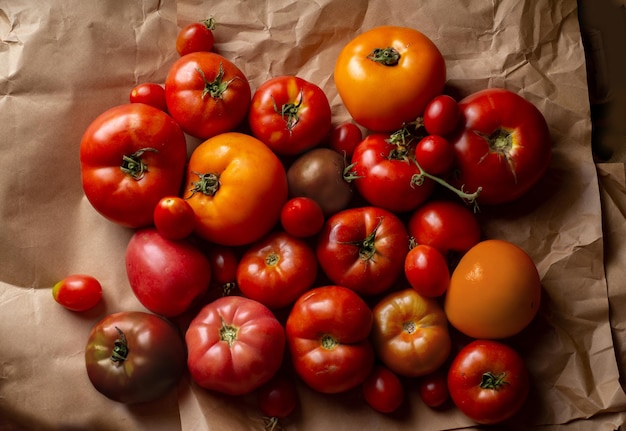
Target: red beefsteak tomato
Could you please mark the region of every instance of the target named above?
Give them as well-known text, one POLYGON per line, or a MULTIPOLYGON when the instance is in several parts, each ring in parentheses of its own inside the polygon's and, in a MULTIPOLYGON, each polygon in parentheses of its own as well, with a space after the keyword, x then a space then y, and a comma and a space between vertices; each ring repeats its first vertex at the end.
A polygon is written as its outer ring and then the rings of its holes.
POLYGON ((152 224, 154 208, 162 197, 178 194, 184 174, 186 158, 186 143, 184 134, 179 126, 170 116, 158 109, 142 103, 131 103, 114 107, 99 115, 88 127, 84 133, 80 145, 80 157, 82 184, 85 195, 94 208, 107 219, 124 226, 134 228, 145 227, 152 224))
POLYGON ((470 95, 459 102, 463 123, 461 132, 451 141, 456 155, 456 168, 459 174, 454 176, 452 183, 470 192, 482 189, 477 199, 478 203, 491 205, 510 202, 519 198, 530 190, 546 172, 550 164, 552 147, 549 128, 543 115, 536 106, 518 94, 504 89, 492 88, 479 91, 470 95))
POLYGON ((341 286, 322 286, 307 291, 295 302, 287 319, 286 326, 287 340, 294 368, 299 377, 311 388, 322 393, 339 393, 355 387, 362 383, 371 372, 374 362, 374 352, 368 338, 372 324, 372 312, 363 299, 352 290, 341 286))
POLYGON ((398 216, 381 208, 370 206, 365 207, 349 208, 334 215, 328 219, 317 238, 316 253, 320 265, 324 272, 333 283, 347 287, 362 295, 374 295, 388 290, 404 271, 404 261, 409 249, 409 240, 406 228, 398 216))

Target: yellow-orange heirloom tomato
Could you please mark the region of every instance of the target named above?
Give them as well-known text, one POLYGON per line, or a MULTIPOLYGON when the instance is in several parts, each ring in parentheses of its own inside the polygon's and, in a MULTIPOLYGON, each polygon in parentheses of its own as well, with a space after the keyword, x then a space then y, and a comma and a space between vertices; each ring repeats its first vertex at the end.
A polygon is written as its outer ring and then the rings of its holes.
POLYGON ((436 96, 442 92, 446 79, 446 68, 444 58, 435 44, 424 34, 414 29, 396 26, 379 26, 360 34, 345 45, 338 57, 334 71, 334 78, 337 90, 347 110, 354 120, 371 131, 388 132, 400 129, 404 123, 414 121, 422 115, 427 104, 436 96))
POLYGON ((200 237, 217 244, 229 246, 245 245, 254 242, 270 231, 279 220, 281 210, 288 197, 288 189, 285 169, 276 155, 264 144, 252 136, 235 132, 227 132, 211 138, 199 145, 192 153, 189 160, 184 196, 193 209, 196 217, 195 231, 200 237))
POLYGON ((444 309, 451 325, 463 333, 473 338, 500 339, 512 336, 522 331, 532 321, 539 309, 541 296, 541 286, 540 277, 533 261, 523 249, 509 241, 493 239, 480 242, 470 249, 461 259, 453 272, 444 302, 444 309))
POLYGON ((419 377, 435 371, 447 360, 451 350, 451 340, 448 329, 448 323, 442 308, 435 299, 423 297, 413 289, 409 288, 391 293, 379 301, 373 309, 374 323, 371 335, 373 344, 378 356, 387 367, 399 375, 411 377, 419 377))

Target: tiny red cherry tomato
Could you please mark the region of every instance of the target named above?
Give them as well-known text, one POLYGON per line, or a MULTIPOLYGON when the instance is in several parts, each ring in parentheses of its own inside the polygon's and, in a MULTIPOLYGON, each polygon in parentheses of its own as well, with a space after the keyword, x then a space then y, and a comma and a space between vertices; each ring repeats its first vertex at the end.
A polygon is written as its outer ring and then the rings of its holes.
POLYGON ((418 390, 420 397, 426 406, 433 408, 441 407, 450 398, 447 383, 447 375, 442 368, 439 370, 421 377, 418 383, 418 390))
POLYGON ((286 202, 281 211, 280 220, 282 226, 285 231, 293 236, 303 238, 312 236, 319 232, 323 226, 325 220, 323 211, 320 205, 314 200, 310 198, 301 196, 293 198, 286 202))
POLYGON ((256 396, 257 404, 263 414, 269 418, 283 419, 292 414, 299 405, 299 396, 294 379, 285 372, 281 370, 268 382, 261 386, 257 391, 256 396))
POLYGON ((428 135, 419 141, 415 149, 415 159, 422 169, 428 173, 434 175, 442 175, 451 171, 454 163, 454 149, 447 139, 437 135, 428 135))
POLYGON ((446 95, 439 95, 431 100, 425 109, 423 117, 424 126, 429 134, 445 136, 451 135, 456 129, 460 122, 460 109, 456 100, 450 96, 446 95))
POLYGON ((156 83, 142 83, 135 86, 131 91, 129 97, 130 103, 142 103, 156 108, 167 113, 167 107, 164 87, 156 83))
POLYGON ((236 275, 239 258, 234 248, 227 246, 215 244, 211 244, 206 253, 210 263, 212 276, 211 284, 223 286, 229 283, 234 283, 236 280, 236 275))
POLYGON ((357 145, 362 141, 363 137, 361 130, 355 123, 345 122, 333 127, 331 130, 330 139, 329 143, 331 148, 348 158, 351 157, 357 145))
POLYGON ((75 274, 66 277, 58 282, 53 286, 52 293, 54 300, 70 311, 86 311, 96 306, 100 301, 102 297, 102 288, 100 282, 92 276, 81 274, 75 274))
POLYGON ((379 412, 386 413, 390 413, 398 409, 403 402, 405 396, 402 382, 396 374, 387 368, 381 365, 377 365, 363 383, 362 388, 364 398, 368 405, 379 412))
POLYGON ((169 196, 161 199, 158 203, 154 210, 154 223, 156 228, 163 237, 170 239, 182 239, 190 235, 195 227, 195 215, 193 210, 187 201, 182 198, 175 196, 169 196))
POLYGON ((180 56, 185 55, 189 53, 203 51, 207 52, 212 50, 214 43, 214 36, 213 31, 215 28, 215 20, 211 17, 205 20, 188 24, 179 31, 176 41, 176 49, 180 56))
POLYGON ((405 259, 405 275, 411 287, 421 295, 427 297, 437 297, 442 295, 447 289, 450 282, 450 271, 448 267, 446 259, 442 253, 432 246, 424 244, 418 244, 409 251, 405 259))

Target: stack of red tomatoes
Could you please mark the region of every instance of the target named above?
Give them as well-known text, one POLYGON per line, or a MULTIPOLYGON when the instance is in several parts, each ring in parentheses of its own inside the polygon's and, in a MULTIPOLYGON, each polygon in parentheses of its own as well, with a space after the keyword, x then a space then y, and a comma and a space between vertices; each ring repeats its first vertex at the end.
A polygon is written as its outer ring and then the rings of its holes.
MULTIPOLYGON (((549 166, 551 147, 547 123, 535 106, 514 92, 488 88, 458 101, 443 93, 447 71, 443 57, 431 39, 414 29, 384 26, 357 35, 340 53, 334 69, 336 89, 354 122, 334 124, 328 99, 321 87, 296 76, 275 76, 252 91, 249 80, 232 61, 213 51, 213 21, 192 24, 181 31, 176 44, 180 57, 170 68, 164 86, 145 82, 132 89, 129 103, 103 112, 85 131, 80 148, 83 189, 94 208, 110 221, 136 230, 127 247, 126 268, 131 289, 150 314, 175 322, 185 335, 180 352, 196 385, 231 395, 256 394, 265 416, 285 418, 298 406, 294 377, 321 394, 361 390, 365 401, 381 412, 393 412, 403 403, 406 381, 416 380, 424 403, 436 408, 451 398, 461 411, 480 423, 502 422, 517 412, 527 396, 529 377, 522 359, 503 340, 522 331, 534 317, 539 305, 539 275, 527 253, 503 240, 484 240, 474 211, 480 206, 510 202, 529 192, 549 166), (453 347, 453 330, 475 339, 460 350, 453 347), (203 142, 188 149, 189 136, 203 142)), ((131 360, 141 334, 137 314, 132 322, 94 326, 85 355, 91 380, 98 389, 117 401, 134 402, 160 397, 170 386, 161 384, 133 398, 133 377, 121 372, 120 363, 131 360)), ((156 328, 151 346, 141 346, 141 354, 171 342, 171 333, 156 328)), ((145 366, 163 367, 154 356, 145 366)))

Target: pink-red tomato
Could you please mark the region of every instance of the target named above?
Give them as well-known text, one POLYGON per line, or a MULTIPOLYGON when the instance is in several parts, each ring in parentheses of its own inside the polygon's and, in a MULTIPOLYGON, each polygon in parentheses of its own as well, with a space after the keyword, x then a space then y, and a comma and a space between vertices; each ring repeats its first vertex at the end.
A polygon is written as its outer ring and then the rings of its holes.
POLYGON ((400 379, 396 374, 384 366, 378 364, 362 384, 362 390, 365 401, 374 409, 383 413, 390 413, 395 411, 402 405, 405 395, 404 388, 400 379))
POLYGON ((312 236, 318 233, 321 229, 324 223, 325 219, 323 211, 321 207, 316 201, 311 198, 302 196, 292 198, 286 202, 281 211, 280 220, 283 229, 288 233, 294 236, 303 238, 312 236))
POLYGON ((211 17, 203 21, 190 23, 184 26, 179 32, 176 39, 176 49, 179 55, 183 56, 189 53, 203 51, 208 52, 213 49, 214 41, 214 36, 213 31, 215 28, 215 20, 211 17))
POLYGON ((247 248, 239 262, 236 278, 238 288, 245 296, 260 302, 272 310, 284 307, 294 302, 298 297, 312 286, 317 276, 317 260, 313 248, 305 241, 280 230, 269 234, 247 248))
POLYGON ((447 402, 450 397, 447 384, 447 375, 443 368, 441 368, 433 372, 419 378, 418 387, 418 392, 424 404, 432 408, 437 408, 442 406, 447 402))
POLYGON ((154 313, 168 317, 178 316, 189 309, 196 299, 203 295, 209 287, 211 276, 211 269, 208 260, 202 251, 187 239, 179 240, 171 240, 164 237, 154 228, 145 228, 135 232, 128 243, 126 253, 126 270, 130 286, 133 292, 142 305, 154 313))
POLYGON ((72 274, 57 282, 53 287, 52 292, 54 300, 69 310, 74 311, 86 311, 96 306, 100 301, 102 297, 102 287, 99 281, 95 277, 84 274, 72 274))
POLYGON ((454 152, 452 147, 448 140, 438 135, 428 135, 420 140, 415 147, 415 159, 423 170, 432 175, 439 176, 443 176, 451 171, 454 163, 454 152))
POLYGON ((417 291, 420 295, 427 297, 437 297, 442 295, 448 288, 450 281, 450 273, 446 259, 443 254, 433 247, 425 244, 418 244, 409 251, 406 257, 404 269, 406 278, 413 289, 417 291))
POLYGON ((177 196, 169 196, 161 199, 157 204, 154 210, 154 225, 161 235, 169 239, 182 239, 188 236, 193 232, 195 225, 195 215, 193 210, 187 201, 177 196))
POLYGON ((447 137, 454 133, 459 125, 461 116, 459 107, 457 101, 449 95, 439 95, 431 100, 426 107, 423 116, 424 127, 429 134, 447 137))
POLYGON ((248 116, 249 124, 253 135, 264 143, 278 155, 296 155, 320 144, 327 135, 331 126, 331 110, 329 102, 323 90, 315 84, 295 76, 279 76, 270 79, 259 86, 253 95, 248 116))
POLYGON ((330 148, 338 152, 347 158, 351 158, 356 147, 363 139, 363 134, 360 128, 355 124, 351 122, 345 122, 333 127, 330 134, 329 141, 330 148))
POLYGON ((188 352, 188 368, 192 378, 200 387, 230 395, 242 395, 250 393, 269 381, 278 371, 282 365, 285 346, 285 332, 281 324, 270 310, 259 302, 240 296, 228 296, 216 300, 204 306, 191 322, 185 335, 188 352))
POLYGON ((140 83, 131 90, 129 97, 129 101, 132 103, 143 103, 154 107, 167 113, 167 106, 165 98, 165 92, 164 87, 156 83, 140 83))
POLYGON ((473 420, 481 424, 495 424, 503 422, 513 417, 521 408, 525 402, 529 393, 530 381, 529 374, 523 359, 518 352, 509 346, 500 342, 485 340, 474 340, 461 349, 457 354, 451 364, 448 372, 447 381, 451 398, 460 411, 473 420))

